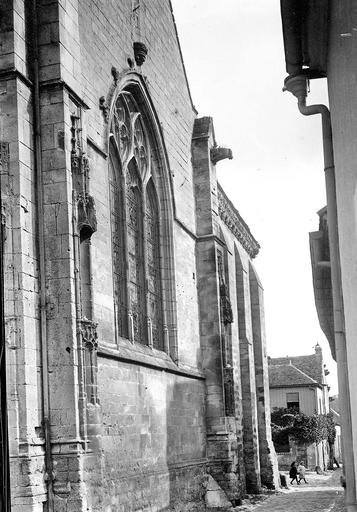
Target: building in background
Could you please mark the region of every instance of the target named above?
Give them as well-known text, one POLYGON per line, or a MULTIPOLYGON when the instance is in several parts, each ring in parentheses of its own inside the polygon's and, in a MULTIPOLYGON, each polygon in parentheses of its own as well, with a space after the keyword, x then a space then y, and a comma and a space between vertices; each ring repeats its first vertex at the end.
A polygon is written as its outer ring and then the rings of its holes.
POLYGON ((263 289, 252 263, 260 246, 216 179, 216 164, 232 152, 217 145, 211 118, 197 118, 188 87, 170 1, 129 0, 118 2, 81 0, 17 2, 1 1, 0 94, 0 148, 4 313, 5 328, 1 341, 2 452, 1 485, 2 510, 6 510, 10 499, 12 512, 66 511, 205 510, 207 505, 238 504, 243 494, 278 485, 277 467, 270 431, 269 389, 264 326, 263 289))
POLYGON ((334 317, 333 294, 331 276, 331 265, 328 233, 327 212, 327 206, 317 212, 319 217, 319 227, 318 231, 310 232, 309 235, 311 262, 314 294, 316 309, 320 326, 328 341, 330 346, 332 356, 336 361, 335 331, 334 333, 334 317))
MULTIPOLYGON (((329 397, 326 379, 327 370, 323 362, 321 347, 317 344, 315 348, 315 354, 291 357, 269 358, 269 381, 271 410, 278 408, 293 409, 308 416, 316 414, 329 414, 329 397)), ((327 469, 329 456, 328 451, 328 444, 326 440, 308 445, 299 445, 290 438, 288 446, 275 446, 277 453, 279 465, 279 469, 289 469, 292 460, 302 460, 306 462, 308 468, 313 470, 318 466, 324 470, 327 469)))
POLYGON ((342 463, 342 449, 341 426, 341 422, 339 404, 339 400, 338 395, 334 395, 329 397, 330 405, 330 411, 333 415, 334 420, 336 427, 336 437, 334 447, 334 452, 335 458, 338 464, 342 463))
MULTIPOLYGON (((356 72, 357 50, 357 12, 355 2, 349 0, 345 2, 322 0, 281 0, 281 9, 287 76, 284 87, 297 98, 299 111, 304 115, 321 115, 322 122, 327 202, 327 221, 331 286, 333 301, 333 335, 331 350, 337 361, 343 448, 344 469, 346 481, 346 503, 348 512, 357 512, 357 393, 357 341, 357 267, 356 263, 357 245, 357 198, 356 194, 357 180, 357 112, 355 108, 357 97, 357 77, 356 72), (330 112, 325 105, 307 105, 307 80, 327 78, 330 112)), ((317 305, 320 320, 328 315, 322 311, 323 303, 317 305)), ((319 262, 314 258, 313 267, 319 262)), ((331 321, 324 325, 331 328, 331 321)), ((329 309, 330 299, 325 303, 329 309)), ((323 256, 322 263, 327 261, 323 256)))

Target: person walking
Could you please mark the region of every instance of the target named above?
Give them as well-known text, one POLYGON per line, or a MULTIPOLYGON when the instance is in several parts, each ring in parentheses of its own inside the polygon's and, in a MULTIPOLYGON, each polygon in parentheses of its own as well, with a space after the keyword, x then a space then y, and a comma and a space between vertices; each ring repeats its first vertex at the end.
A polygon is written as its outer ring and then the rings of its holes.
POLYGON ((290 470, 289 472, 289 476, 291 480, 290 484, 292 485, 295 479, 298 485, 299 485, 299 482, 297 477, 298 475, 297 467, 296 466, 296 461, 293 461, 291 464, 290 470))
POLYGON ((303 463, 303 461, 301 461, 297 469, 298 474, 299 478, 299 482, 300 484, 303 479, 306 484, 307 482, 305 476, 306 469, 303 463))

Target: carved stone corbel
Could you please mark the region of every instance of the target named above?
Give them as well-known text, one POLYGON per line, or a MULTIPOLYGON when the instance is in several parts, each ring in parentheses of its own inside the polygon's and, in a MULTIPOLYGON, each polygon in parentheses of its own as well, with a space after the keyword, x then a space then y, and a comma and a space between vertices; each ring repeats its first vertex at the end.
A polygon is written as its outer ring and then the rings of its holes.
POLYGON ((223 160, 224 159, 233 159, 233 157, 232 150, 228 148, 216 146, 215 146, 211 148, 210 153, 210 157, 213 164, 215 164, 219 161, 223 160))
POLYGON ((109 107, 104 96, 101 96, 99 99, 99 109, 102 111, 105 123, 108 123, 109 119, 109 107))

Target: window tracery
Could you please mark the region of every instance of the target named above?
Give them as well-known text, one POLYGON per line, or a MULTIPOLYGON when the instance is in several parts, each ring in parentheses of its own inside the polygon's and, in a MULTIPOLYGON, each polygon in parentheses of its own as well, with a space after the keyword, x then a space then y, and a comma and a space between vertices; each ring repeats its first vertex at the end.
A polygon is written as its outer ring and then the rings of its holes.
POLYGON ((128 168, 127 175, 127 181, 126 200, 128 216, 127 221, 128 256, 129 278, 129 303, 132 327, 132 339, 137 342, 146 343, 147 337, 145 330, 145 320, 146 316, 144 296, 145 292, 144 275, 143 235, 142 223, 143 221, 143 211, 139 177, 135 168, 135 163, 131 161, 128 168))
POLYGON ((160 204, 155 185, 155 178, 152 174, 152 150, 145 121, 132 95, 124 90, 116 100, 112 111, 111 132, 112 141, 110 162, 111 168, 110 186, 113 260, 114 296, 116 321, 118 335, 138 343, 146 344, 160 350, 164 350, 164 320, 160 239, 160 204), (116 151, 118 158, 112 156, 116 151))
POLYGON ((124 222, 124 199, 121 170, 119 160, 115 157, 115 153, 112 147, 110 154, 110 179, 109 181, 110 187, 111 219, 112 233, 112 250, 113 266, 114 288, 114 305, 116 321, 116 329, 119 336, 128 337, 128 319, 126 291, 125 247, 124 232, 123 228, 124 222))
POLYGON ((157 202, 155 195, 155 191, 151 179, 147 187, 146 212, 146 236, 148 281, 148 308, 152 326, 152 342, 154 347, 158 349, 163 349, 162 304, 161 298, 162 296, 160 269, 159 234, 159 224, 157 202))

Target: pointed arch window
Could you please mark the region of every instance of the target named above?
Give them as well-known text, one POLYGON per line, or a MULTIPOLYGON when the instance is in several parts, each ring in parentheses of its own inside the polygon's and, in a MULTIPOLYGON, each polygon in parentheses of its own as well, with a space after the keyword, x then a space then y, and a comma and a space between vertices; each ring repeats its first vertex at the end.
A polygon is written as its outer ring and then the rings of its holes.
POLYGON ((153 151, 144 118, 133 96, 125 90, 118 97, 114 105, 111 127, 110 162, 110 191, 112 238, 115 320, 117 335, 163 351, 165 345, 164 340, 165 327, 163 301, 161 245, 160 240, 160 201, 157 191, 153 151))

